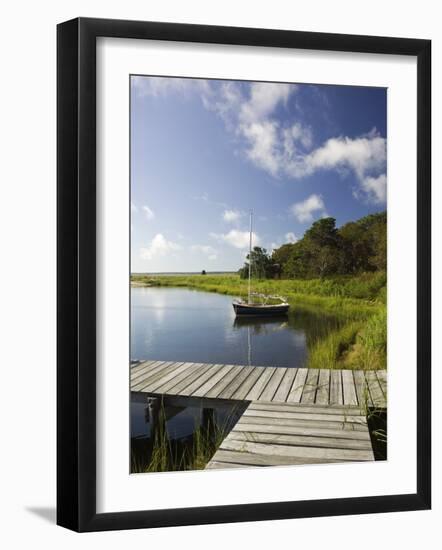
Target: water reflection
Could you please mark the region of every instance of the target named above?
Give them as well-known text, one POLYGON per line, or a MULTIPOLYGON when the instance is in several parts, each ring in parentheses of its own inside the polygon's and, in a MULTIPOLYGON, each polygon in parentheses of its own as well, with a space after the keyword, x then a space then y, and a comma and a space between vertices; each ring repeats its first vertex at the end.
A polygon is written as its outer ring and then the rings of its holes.
POLYGON ((225 364, 250 364, 260 366, 300 367, 306 364, 309 346, 316 340, 338 326, 338 321, 332 317, 303 311, 295 305, 287 316, 253 318, 255 317, 235 318, 230 296, 179 288, 131 288, 131 358, 136 359, 152 358, 156 360, 198 362, 225 364))
POLYGON ((172 397, 151 397, 141 393, 133 392, 131 396, 131 472, 158 471, 167 471, 187 469, 204 466, 213 455, 219 444, 227 435, 243 413, 246 407, 245 402, 219 402, 212 399, 208 408, 208 401, 190 400, 190 406, 181 407, 182 403, 176 403, 172 397))

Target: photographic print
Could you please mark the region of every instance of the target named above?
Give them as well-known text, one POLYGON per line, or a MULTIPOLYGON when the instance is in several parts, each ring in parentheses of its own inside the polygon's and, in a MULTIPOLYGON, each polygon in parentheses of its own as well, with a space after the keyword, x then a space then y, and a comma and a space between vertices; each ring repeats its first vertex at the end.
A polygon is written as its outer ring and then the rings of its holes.
POLYGON ((387 92, 385 88, 270 82, 258 82, 130 75, 130 191, 131 225, 130 292, 130 433, 131 473, 282 466, 387 460, 387 92))

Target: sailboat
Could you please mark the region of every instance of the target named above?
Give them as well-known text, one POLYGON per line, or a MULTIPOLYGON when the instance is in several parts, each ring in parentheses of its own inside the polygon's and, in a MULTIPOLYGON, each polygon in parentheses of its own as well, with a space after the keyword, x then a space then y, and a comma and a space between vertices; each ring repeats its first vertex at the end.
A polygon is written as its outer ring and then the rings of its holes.
POLYGON ((279 316, 288 314, 289 308, 289 304, 284 297, 276 296, 270 296, 251 292, 252 253, 252 237, 253 213, 250 211, 250 226, 249 249, 248 289, 248 297, 247 301, 241 300, 236 300, 232 303, 236 316, 279 316))

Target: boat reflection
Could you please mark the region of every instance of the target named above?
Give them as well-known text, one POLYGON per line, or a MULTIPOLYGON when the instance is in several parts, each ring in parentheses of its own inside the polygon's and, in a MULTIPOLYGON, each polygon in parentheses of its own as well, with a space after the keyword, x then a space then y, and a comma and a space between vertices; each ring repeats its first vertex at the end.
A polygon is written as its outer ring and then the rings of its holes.
POLYGON ((253 333, 258 334, 268 334, 275 331, 287 328, 288 326, 288 315, 282 315, 280 316, 274 316, 270 317, 264 316, 257 316, 235 317, 233 324, 234 329, 239 330, 246 327, 252 329, 253 333))

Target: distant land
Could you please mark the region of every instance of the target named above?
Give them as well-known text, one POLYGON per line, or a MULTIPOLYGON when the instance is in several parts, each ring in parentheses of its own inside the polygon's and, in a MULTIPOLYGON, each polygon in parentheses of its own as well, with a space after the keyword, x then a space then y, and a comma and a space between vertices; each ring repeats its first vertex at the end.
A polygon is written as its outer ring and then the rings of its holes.
MULTIPOLYGON (((168 276, 175 276, 192 275, 196 275, 201 274, 201 271, 189 271, 185 272, 131 272, 131 275, 144 275, 163 276, 161 275, 168 276)), ((206 270, 206 274, 209 275, 235 274, 238 272, 236 271, 210 271, 206 270)))

